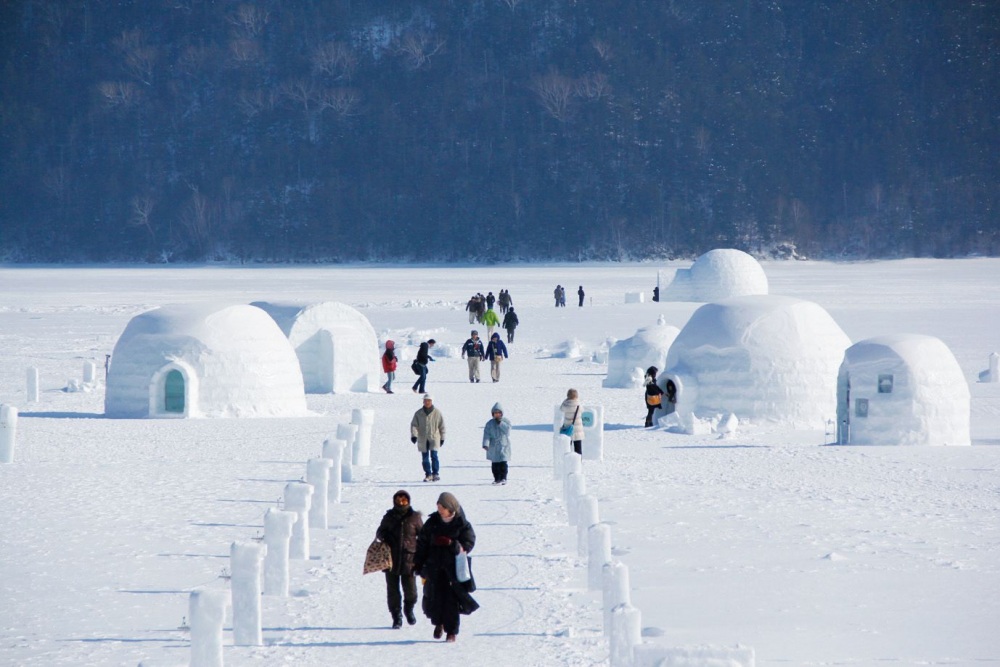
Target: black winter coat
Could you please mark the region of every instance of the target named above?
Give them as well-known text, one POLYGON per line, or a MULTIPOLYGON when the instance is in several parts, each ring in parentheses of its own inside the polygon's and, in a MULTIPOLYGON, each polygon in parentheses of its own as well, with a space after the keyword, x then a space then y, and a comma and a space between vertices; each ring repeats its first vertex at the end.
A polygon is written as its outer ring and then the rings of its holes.
POLYGON ((469 594, 469 586, 458 582, 456 578, 455 557, 459 552, 459 544, 467 554, 474 548, 476 539, 474 530, 463 514, 458 514, 449 522, 445 522, 436 511, 429 516, 417 539, 416 570, 426 580, 423 603, 424 611, 434 622, 447 623, 442 617, 443 611, 456 605, 445 601, 444 597, 452 597, 457 600, 457 609, 462 613, 471 613, 479 606, 469 594), (449 543, 445 545, 434 543, 440 541, 435 538, 447 538, 449 543))
POLYGON ((392 574, 407 576, 415 574, 415 557, 418 536, 423 526, 423 520, 420 513, 408 507, 405 513, 401 513, 392 508, 386 512, 376 532, 376 537, 387 543, 391 547, 392 559, 392 574))

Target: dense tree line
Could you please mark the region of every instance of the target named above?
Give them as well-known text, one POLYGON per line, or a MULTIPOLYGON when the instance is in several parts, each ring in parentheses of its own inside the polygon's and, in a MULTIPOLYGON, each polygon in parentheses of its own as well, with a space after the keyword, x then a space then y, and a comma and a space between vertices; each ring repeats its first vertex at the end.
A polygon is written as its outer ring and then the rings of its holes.
POLYGON ((608 259, 696 255, 714 247, 735 247, 761 254, 779 249, 826 257, 946 256, 1000 253, 1000 98, 1000 4, 989 0, 814 0, 295 0, 25 0, 0 7, 0 261, 181 261, 211 259, 250 261, 608 259))

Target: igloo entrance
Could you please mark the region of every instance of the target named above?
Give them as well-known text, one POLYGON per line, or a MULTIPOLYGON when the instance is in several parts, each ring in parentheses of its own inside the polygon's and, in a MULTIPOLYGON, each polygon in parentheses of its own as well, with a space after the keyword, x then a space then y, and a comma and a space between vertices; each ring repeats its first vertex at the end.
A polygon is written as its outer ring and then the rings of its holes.
POLYGON ((178 370, 174 369, 168 372, 165 380, 164 399, 164 411, 170 413, 183 413, 185 402, 185 384, 183 376, 178 370))
POLYGON ((190 407, 196 400, 196 384, 193 371, 180 362, 175 361, 168 364, 155 373, 149 385, 149 415, 153 417, 176 417, 181 418, 190 416, 190 407))

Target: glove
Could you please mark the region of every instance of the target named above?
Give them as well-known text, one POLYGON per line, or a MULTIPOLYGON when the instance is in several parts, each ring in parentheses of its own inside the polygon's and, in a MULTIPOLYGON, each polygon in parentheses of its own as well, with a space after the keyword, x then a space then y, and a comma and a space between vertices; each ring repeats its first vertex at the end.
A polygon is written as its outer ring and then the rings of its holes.
POLYGON ((444 439, 441 439, 440 442, 440 446, 442 446, 443 447, 445 443, 444 439))
POLYGON ((433 544, 436 546, 447 546, 451 545, 452 541, 450 537, 445 536, 436 536, 433 540, 433 544))
POLYGON ((411 443, 416 444, 417 440, 417 437, 413 436, 411 436, 410 441, 411 439, 411 443))

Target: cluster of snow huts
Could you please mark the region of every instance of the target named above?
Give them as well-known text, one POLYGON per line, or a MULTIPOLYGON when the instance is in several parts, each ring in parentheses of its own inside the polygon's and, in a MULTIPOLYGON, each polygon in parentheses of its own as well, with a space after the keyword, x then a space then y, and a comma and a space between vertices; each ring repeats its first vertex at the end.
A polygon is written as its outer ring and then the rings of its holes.
POLYGON ((299 416, 307 413, 305 393, 376 392, 380 379, 379 349, 375 331, 365 317, 349 306, 331 301, 309 305, 259 302, 249 305, 181 305, 160 307, 133 317, 114 347, 106 388, 105 415, 120 418, 175 417, 276 417, 299 416))
POLYGON ((658 380, 662 388, 670 380, 677 388, 677 404, 657 410, 659 418, 675 407, 678 417, 735 415, 739 420, 775 422, 805 428, 824 428, 835 419, 838 443, 873 445, 970 445, 970 391, 955 356, 937 337, 906 334, 876 337, 853 344, 825 309, 814 303, 790 297, 770 295, 764 270, 752 256, 737 250, 717 248, 698 258, 690 269, 678 269, 673 282, 660 290, 660 301, 706 301, 680 331, 662 324, 640 330, 634 337, 616 343, 609 352, 607 386, 633 386, 637 368, 656 366, 663 370, 658 380))

